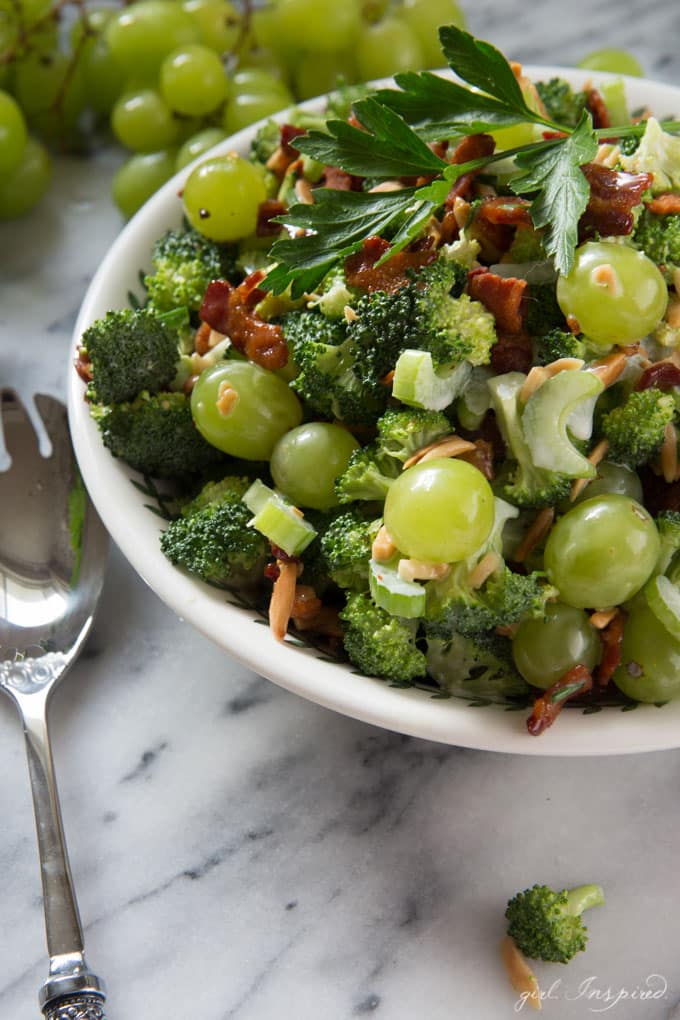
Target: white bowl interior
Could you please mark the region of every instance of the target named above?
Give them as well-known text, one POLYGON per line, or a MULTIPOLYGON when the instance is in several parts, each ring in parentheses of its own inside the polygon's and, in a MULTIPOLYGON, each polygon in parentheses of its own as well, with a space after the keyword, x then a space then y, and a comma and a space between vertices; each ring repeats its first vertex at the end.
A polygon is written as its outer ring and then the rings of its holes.
MULTIPOLYGON (((386 682, 357 675, 351 667, 327 661, 314 651, 288 642, 283 648, 255 614, 229 603, 228 594, 195 580, 171 565, 159 550, 159 536, 163 523, 146 507, 150 501, 131 484, 135 473, 110 456, 102 444, 83 397, 85 387, 73 369, 69 351, 68 397, 70 421, 77 455, 85 483, 108 531, 133 567, 170 608, 232 656, 277 684, 317 703, 378 726, 445 743, 505 752, 545 755, 620 754, 680 746, 680 700, 662 707, 636 706, 633 712, 610 707, 588 715, 576 708, 565 710, 556 724, 538 739, 527 735, 524 713, 499 706, 472 707, 463 699, 437 700, 421 690, 392 688, 386 682)), ((138 270, 149 268, 152 242, 169 228, 179 226, 183 213, 178 196, 190 166, 167 183, 123 229, 96 273, 83 302, 75 328, 74 346, 90 323, 110 309, 126 307, 128 291, 139 290, 138 270)), ((680 88, 631 78, 625 80, 630 108, 648 105, 658 117, 680 114, 680 88)), ((526 72, 537 81, 560 74, 575 85, 606 80, 606 75, 553 67, 527 67, 526 72)), ((235 150, 246 154, 256 127, 250 127, 216 147, 214 153, 235 150)), ((303 105, 311 109, 322 107, 321 99, 303 105)))

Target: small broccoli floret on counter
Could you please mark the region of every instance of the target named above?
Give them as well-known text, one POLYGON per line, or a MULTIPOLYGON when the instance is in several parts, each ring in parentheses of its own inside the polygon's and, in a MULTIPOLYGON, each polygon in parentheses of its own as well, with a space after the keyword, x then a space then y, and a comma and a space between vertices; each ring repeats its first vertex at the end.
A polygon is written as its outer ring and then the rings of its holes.
POLYGON ((394 617, 379 607, 364 593, 354 593, 349 596, 345 607, 339 615, 344 625, 344 646, 351 662, 358 670, 370 676, 377 676, 396 682, 408 682, 426 675, 426 661, 424 653, 416 646, 417 621, 394 617))
POLYGON ((320 545, 330 579, 341 588, 359 592, 367 592, 369 588, 369 563, 373 541, 380 527, 380 520, 370 519, 357 510, 353 509, 339 514, 332 519, 321 536, 320 545))
POLYGON ((640 466, 654 456, 663 443, 665 426, 673 422, 675 415, 675 402, 672 394, 653 387, 647 389, 630 393, 624 402, 603 416, 600 425, 602 436, 608 440, 610 445, 608 455, 609 460, 622 463, 633 468, 640 466))
POLYGON ((181 307, 196 311, 200 308, 209 282, 219 278, 233 277, 235 249, 212 242, 194 230, 182 231, 169 231, 155 243, 152 254, 153 273, 146 275, 144 281, 148 292, 149 304, 156 310, 162 312, 181 307))
POLYGON ((360 379, 354 345, 347 337, 345 319, 329 319, 318 310, 290 312, 281 318, 281 324, 292 360, 299 369, 297 376, 291 381, 291 387, 316 414, 328 418, 336 418, 352 424, 373 423, 385 407, 388 395, 387 387, 381 385, 378 379, 366 379, 363 373, 360 379))
POLYGON ((510 699, 527 697, 529 686, 517 670, 512 659, 511 642, 506 638, 494 633, 481 634, 470 636, 455 633, 445 640, 432 637, 427 638, 427 663, 428 673, 442 689, 454 696, 478 698, 503 703, 510 699))
POLYGON ((663 216, 656 215, 644 208, 637 222, 633 236, 633 241, 636 247, 643 251, 651 260, 661 266, 680 265, 680 214, 674 214, 663 216))
POLYGON ((544 105, 550 119, 557 123, 566 127, 575 127, 583 111, 586 107, 586 94, 582 91, 575 91, 566 80, 555 77, 546 82, 537 82, 536 87, 538 94, 544 105))
POLYGON ((240 498, 250 484, 250 478, 228 477, 220 482, 210 482, 191 503, 185 506, 181 517, 171 522, 161 537, 161 549, 171 562, 211 583, 223 586, 252 587, 261 582, 263 570, 269 550, 269 545, 265 538, 249 526, 252 515, 240 498))
POLYGON ((112 311, 96 321, 83 333, 80 352, 85 352, 89 360, 92 379, 88 389, 89 398, 103 404, 113 404, 131 400, 144 390, 154 392, 168 388, 174 380, 178 370, 180 354, 177 330, 172 328, 152 311, 127 309, 120 311, 112 311))
POLYGON ((556 892, 544 885, 537 885, 517 894, 509 901, 505 914, 508 923, 508 932, 522 952, 532 958, 539 958, 545 961, 567 963, 579 952, 586 948, 587 930, 580 916, 585 910, 604 903, 604 894, 600 885, 590 884, 581 886, 569 891, 565 890, 556 892))
POLYGON ((132 401, 109 405, 92 405, 90 413, 99 426, 104 444, 114 456, 121 458, 135 470, 153 477, 188 477, 199 474, 224 459, 224 454, 206 442, 195 427, 188 398, 180 392, 150 394, 145 391, 132 401))
POLYGON ((373 442, 354 451, 351 456, 346 470, 336 481, 336 494, 341 504, 357 500, 368 501, 384 501, 388 490, 394 480, 401 472, 401 465, 398 460, 385 454, 377 443, 373 442))
POLYGON ((407 460, 420 449, 452 433, 453 429, 450 422, 444 413, 415 408, 404 409, 388 408, 376 424, 378 432, 377 440, 380 448, 387 455, 395 458, 402 463, 407 460))

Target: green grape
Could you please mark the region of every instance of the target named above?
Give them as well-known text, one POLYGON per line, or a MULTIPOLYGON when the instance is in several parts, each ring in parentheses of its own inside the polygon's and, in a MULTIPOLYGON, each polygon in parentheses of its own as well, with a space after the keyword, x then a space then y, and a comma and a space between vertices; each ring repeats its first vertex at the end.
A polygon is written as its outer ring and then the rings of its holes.
POLYGON ((556 522, 550 533, 545 548, 544 561, 549 580, 558 588, 562 601, 579 608, 605 609, 626 602, 645 584, 656 564, 660 548, 659 534, 652 518, 642 505, 629 497, 617 494, 609 494, 587 499, 577 504, 556 522))
POLYGON ((446 66, 446 60, 443 55, 438 34, 438 27, 444 25, 454 25, 462 29, 466 29, 466 19, 456 0, 403 0, 400 11, 400 15, 408 25, 420 43, 423 59, 422 67, 437 68, 446 66))
POLYGON ((680 695, 680 642, 672 636, 644 601, 638 601, 631 609, 625 624, 621 653, 621 663, 614 674, 614 683, 627 696, 637 701, 652 703, 662 702, 680 695))
POLYGON ((577 67, 597 71, 602 71, 639 77, 644 75, 643 68, 637 59, 629 52, 622 49, 606 48, 591 52, 578 62, 577 67))
POLYGON ((626 466, 603 460, 597 467, 597 477, 587 485, 571 506, 593 497, 608 494, 619 494, 635 500, 640 503, 643 501, 643 492, 640 480, 636 472, 626 466))
POLYGON ((148 75, 156 73, 166 55, 178 48, 198 41, 200 34, 199 28, 194 18, 173 0, 141 0, 116 12, 106 26, 105 36, 113 57, 128 75, 148 75))
POLYGON ((524 678, 533 686, 546 689, 556 682, 575 665, 584 665, 591 671, 599 661, 601 653, 601 643, 596 629, 590 624, 588 616, 584 611, 565 604, 555 603, 547 606, 545 614, 540 617, 523 621, 515 633, 512 646, 515 665, 524 678))
POLYGON ((226 137, 225 132, 218 128, 205 128, 190 137, 181 147, 178 152, 176 162, 176 171, 180 170, 204 154, 226 137))
POLYGON ((557 301, 564 315, 573 317, 581 331, 598 345, 625 344, 641 340, 658 325, 666 309, 668 297, 665 281, 657 266, 642 252, 616 243, 590 241, 576 249, 574 267, 568 276, 559 276, 557 283, 557 301))
POLYGON ((274 30, 278 35, 283 46, 295 49, 302 47, 323 54, 345 49, 352 45, 359 35, 361 26, 360 8, 357 0, 343 0, 339 3, 321 4, 316 0, 276 0, 273 18, 274 30))
POLYGON ((283 40, 278 25, 278 12, 274 6, 267 5, 253 9, 251 16, 249 38, 242 51, 243 55, 239 62, 251 66, 257 66, 271 72, 275 67, 285 78, 295 66, 300 45, 299 39, 292 47, 283 40))
POLYGON ((388 77, 398 72, 422 68, 424 59, 420 43, 408 24, 397 16, 389 15, 385 19, 364 28, 356 44, 356 55, 359 77, 363 80, 388 77))
POLYGON ((223 242, 240 240, 255 232, 259 204, 266 199, 267 193, 263 175, 255 166, 239 156, 232 153, 206 160, 197 166, 188 177, 183 194, 185 212, 192 226, 201 233, 212 240, 223 242))
POLYGON ((327 93, 337 88, 339 83, 351 84, 357 81, 358 77, 354 55, 351 51, 326 54, 322 63, 314 53, 300 53, 293 71, 293 83, 295 95, 300 101, 327 93))
POLYGON ((150 153, 136 154, 126 161, 115 174, 112 184, 112 194, 117 207, 126 218, 130 217, 174 174, 176 154, 173 149, 150 153))
POLYGON ((25 120, 20 108, 12 96, 0 90, 0 178, 14 171, 21 161, 25 150, 28 134, 25 120))
POLYGON ((49 156, 44 146, 34 138, 28 137, 21 160, 17 166, 9 173, 0 177, 0 220, 12 219, 23 215, 31 210, 39 201, 47 189, 51 175, 51 165, 49 156))
POLYGON ((88 98, 85 83, 83 61, 56 49, 46 53, 42 47, 31 51, 17 61, 14 71, 14 94, 25 115, 30 127, 50 144, 58 145, 60 149, 75 149, 83 147, 83 137, 80 127, 81 117, 86 108, 88 98))
POLYGON ((146 89, 136 92, 123 94, 115 103, 111 116, 111 126, 114 134, 120 143, 133 151, 142 152, 158 151, 175 143, 178 136, 178 127, 171 111, 157 91, 146 89))
POLYGON ((52 8, 52 0, 21 0, 19 6, 22 20, 25 28, 30 28, 46 17, 52 8))
POLYGON ((235 7, 227 0, 182 0, 181 6, 193 18, 197 25, 200 33, 200 42, 218 53, 223 54, 232 51, 239 40, 242 29, 242 19, 235 7))
POLYGON ((71 49, 75 50, 80 44, 85 34, 92 41, 101 34, 104 27, 114 13, 114 8, 94 5, 81 9, 80 15, 74 23, 70 32, 71 49))
POLYGON ((0 56, 12 50, 17 41, 18 35, 18 27, 16 18, 16 14, 9 0, 0 0, 0 56))
POLYGON ((117 100, 126 86, 126 76, 113 56, 104 36, 92 40, 92 45, 87 48, 83 56, 83 73, 91 109, 100 116, 108 116, 117 100))
POLYGON ((256 121, 269 116, 293 104, 294 98, 282 81, 267 71, 257 68, 241 69, 235 73, 230 84, 229 98, 225 109, 222 124, 227 134, 233 134, 256 121))
POLYGON ((360 445, 351 433, 339 425, 319 422, 311 422, 290 430, 279 439, 271 455, 270 468, 273 480, 278 489, 297 506, 325 510, 339 504, 335 492, 335 481, 346 469, 352 452, 360 445))
POLYGON ((188 116, 203 116, 213 112, 225 100, 227 93, 227 80, 222 62, 214 51, 203 45, 194 44, 175 51, 167 56, 161 65, 160 76, 160 90, 165 101, 171 109, 188 116))
POLYGON ((395 544, 407 557, 434 562, 449 562, 460 561, 475 552, 488 537, 494 521, 494 501, 490 486, 480 471, 465 461, 437 458, 404 470, 389 488, 384 509, 385 526, 395 544))
POLYGON ((191 410, 197 428, 209 443, 230 455, 250 460, 268 460, 276 443, 283 434, 300 423, 302 416, 302 405, 287 384, 273 373, 249 362, 229 360, 217 364, 203 371, 196 382, 191 394, 191 410))

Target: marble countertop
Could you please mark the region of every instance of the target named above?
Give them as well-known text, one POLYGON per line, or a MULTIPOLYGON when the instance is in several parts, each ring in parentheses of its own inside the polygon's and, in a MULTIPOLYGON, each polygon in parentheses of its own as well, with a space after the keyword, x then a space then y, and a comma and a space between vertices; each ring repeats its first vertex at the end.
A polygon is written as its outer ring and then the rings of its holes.
MULTIPOLYGON (((391 1020, 500 1020, 521 1011, 502 971, 497 952, 508 895, 538 880, 552 884, 600 881, 608 903, 590 916, 590 948, 569 966, 538 966, 548 1016, 567 1020, 609 1011, 620 1020, 679 1016, 680 874, 680 750, 629 757, 572 760, 523 758, 447 747, 373 728, 307 703, 249 672, 175 618, 113 549, 98 620, 85 653, 54 700, 53 739, 66 828, 91 965, 108 981, 110 1019, 341 1020, 372 1015, 391 1020)), ((109 197, 109 180, 120 156, 106 151, 90 161, 58 159, 49 198, 25 221, 0 225, 0 384, 64 396, 71 327, 91 274, 121 225, 109 197)), ((595 45, 627 46, 651 76, 680 85, 680 7, 672 0, 594 6, 584 0, 530 4, 467 3, 470 28, 522 62, 573 63, 595 45)), ((21 731, 9 700, 0 703, 0 1016, 37 1016, 37 989, 46 976, 39 879, 21 731)))

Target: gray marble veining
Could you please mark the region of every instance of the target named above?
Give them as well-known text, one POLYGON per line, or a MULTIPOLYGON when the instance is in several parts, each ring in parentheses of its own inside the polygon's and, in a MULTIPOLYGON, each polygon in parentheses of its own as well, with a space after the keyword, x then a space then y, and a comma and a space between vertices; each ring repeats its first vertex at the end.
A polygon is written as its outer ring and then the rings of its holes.
MULTIPOLYGON (((677 848, 680 842, 680 751, 603 760, 528 759, 445 747, 379 730, 308 704, 242 668, 173 616, 114 551, 99 617, 88 648, 54 703, 54 742, 67 830, 92 965, 108 979, 111 1018, 238 1020, 349 1020, 354 1017, 497 1020, 515 1015, 518 1006, 502 972, 497 953, 507 897, 529 883, 601 881, 608 903, 590 917, 590 949, 568 967, 539 966, 547 1016, 575 1020, 606 1011, 619 1020, 668 1018, 680 999, 680 877, 677 848)), ((0 225, 0 381, 29 394, 38 390, 64 395, 72 323, 90 276, 120 227, 107 190, 116 156, 106 152, 93 161, 61 160, 48 200, 23 223, 0 225)), ((651 76, 680 84, 680 5, 672 1, 595 6, 582 0, 529 4, 467 3, 470 28, 523 62, 570 63, 603 44, 631 48, 651 76)), ((22 742, 11 704, 0 704, 0 1016, 37 1016, 36 992, 45 972, 38 877, 28 787, 4 778, 25 771, 22 742)))

